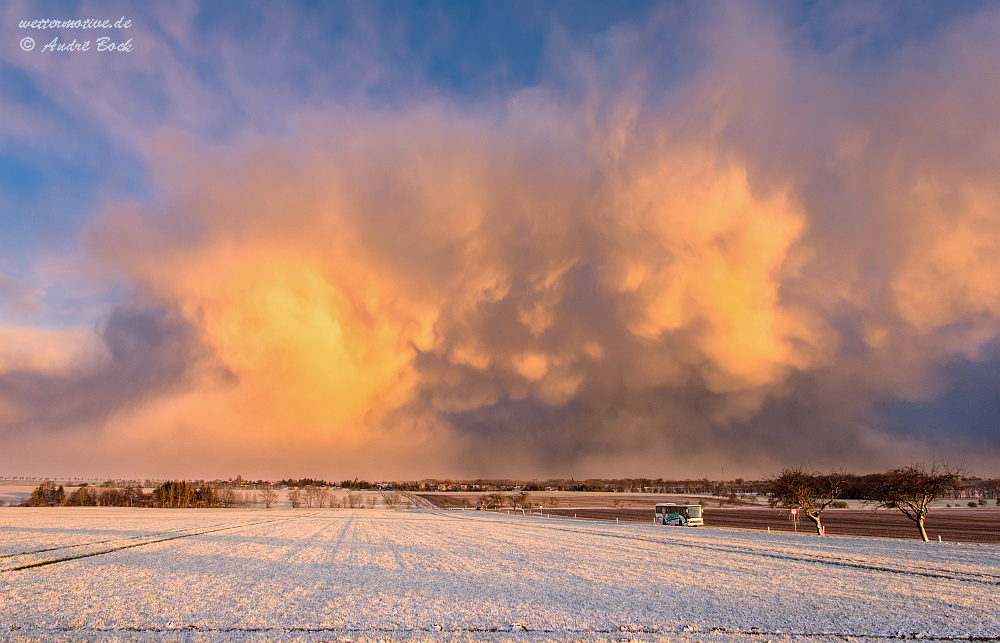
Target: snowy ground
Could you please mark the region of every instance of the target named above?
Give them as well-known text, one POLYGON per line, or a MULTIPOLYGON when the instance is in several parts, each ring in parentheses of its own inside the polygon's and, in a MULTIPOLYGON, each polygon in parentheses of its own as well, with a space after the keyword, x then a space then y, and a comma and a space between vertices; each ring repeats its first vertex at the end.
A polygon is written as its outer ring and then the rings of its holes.
POLYGON ((464 512, 360 510, 174 510, 67 508, 0 509, 0 640, 338 641, 383 640, 426 641, 818 641, 879 640, 892 637, 1000 639, 1000 547, 660 527, 464 512))

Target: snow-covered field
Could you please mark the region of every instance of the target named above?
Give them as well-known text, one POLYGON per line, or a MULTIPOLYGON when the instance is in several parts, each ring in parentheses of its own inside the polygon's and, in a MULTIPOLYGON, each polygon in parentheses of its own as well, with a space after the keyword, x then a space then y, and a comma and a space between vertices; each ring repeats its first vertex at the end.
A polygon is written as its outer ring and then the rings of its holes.
POLYGON ((871 640, 902 636, 938 639, 965 637, 1000 640, 1000 547, 691 529, 463 512, 360 510, 174 510, 70 508, 9 508, 0 510, 0 640, 354 641, 365 640, 446 641, 807 641, 871 640))

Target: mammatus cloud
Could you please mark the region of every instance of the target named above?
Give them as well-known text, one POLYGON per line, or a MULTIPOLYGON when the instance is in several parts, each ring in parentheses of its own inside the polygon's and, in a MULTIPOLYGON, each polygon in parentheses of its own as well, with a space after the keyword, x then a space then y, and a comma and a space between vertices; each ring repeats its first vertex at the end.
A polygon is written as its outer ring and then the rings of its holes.
MULTIPOLYGON (((858 88, 847 64, 835 55, 800 55, 776 26, 743 17, 723 20, 704 45, 710 53, 701 71, 667 92, 640 74, 623 82, 580 53, 566 54, 567 78, 559 90, 544 84, 476 109, 427 100, 395 111, 333 108, 299 112, 295 135, 283 138, 248 135, 229 148, 205 146, 168 130, 147 141, 145 152, 162 195, 155 206, 114 203, 88 228, 88 247, 97 264, 129 279, 137 304, 113 314, 92 351, 86 337, 38 364, 5 356, 1 393, 4 430, 17 441, 42 428, 72 428, 110 450, 138 449, 150 463, 183 462, 191 470, 253 462, 265 476, 300 467, 335 477, 346 470, 371 475, 706 475, 723 463, 752 476, 786 465, 881 467, 916 458, 970 454, 968 435, 930 437, 892 426, 879 412, 882 400, 929 401, 941 395, 940 366, 982 359, 981 349, 1000 334, 1000 194, 995 186, 997 137, 981 124, 996 121, 997 88, 981 81, 984 61, 998 57, 995 17, 957 23, 921 54, 902 53, 882 86, 858 88), (961 45, 971 32, 979 49, 961 45)), ((622 28, 615 33, 626 57, 647 34, 622 28)))

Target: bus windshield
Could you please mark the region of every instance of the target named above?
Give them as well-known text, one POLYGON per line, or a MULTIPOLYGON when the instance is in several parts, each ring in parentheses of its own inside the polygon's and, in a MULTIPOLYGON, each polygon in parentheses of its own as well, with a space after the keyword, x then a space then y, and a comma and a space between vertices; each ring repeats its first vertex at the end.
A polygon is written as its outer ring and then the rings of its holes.
POLYGON ((655 510, 655 523, 665 525, 700 526, 704 525, 703 518, 703 507, 700 505, 684 505, 669 503, 661 503, 656 505, 655 510))

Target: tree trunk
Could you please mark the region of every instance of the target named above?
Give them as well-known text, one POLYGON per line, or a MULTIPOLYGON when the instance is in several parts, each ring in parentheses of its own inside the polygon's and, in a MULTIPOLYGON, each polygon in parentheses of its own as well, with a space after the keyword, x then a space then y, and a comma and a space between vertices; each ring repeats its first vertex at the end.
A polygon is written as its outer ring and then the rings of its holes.
POLYGON ((918 518, 918 524, 921 534, 922 538, 924 542, 929 542, 929 540, 924 525, 925 517, 922 513, 918 518))
POLYGON ((825 535, 823 528, 821 524, 821 518, 820 514, 814 515, 812 513, 806 512, 806 514, 814 523, 817 530, 817 535, 821 536, 825 535))

